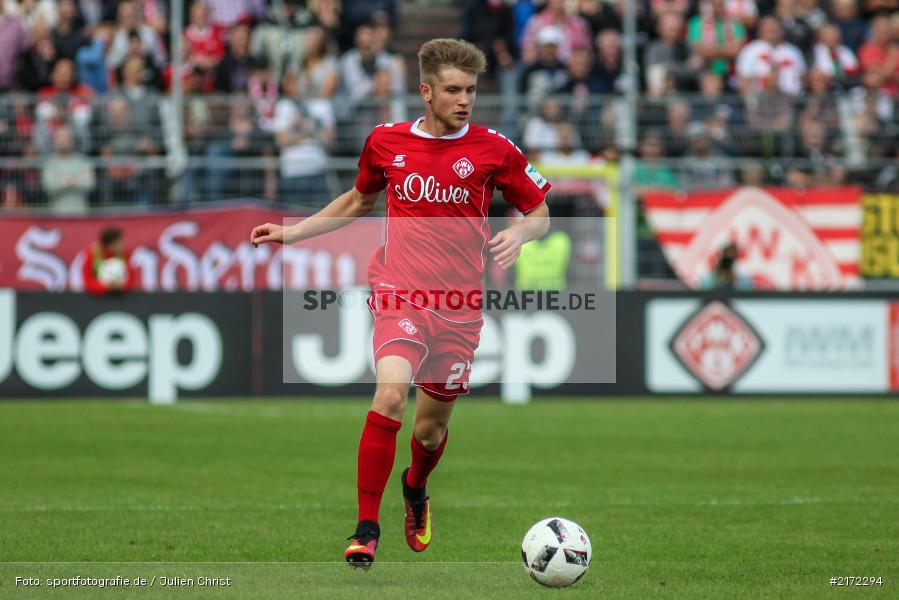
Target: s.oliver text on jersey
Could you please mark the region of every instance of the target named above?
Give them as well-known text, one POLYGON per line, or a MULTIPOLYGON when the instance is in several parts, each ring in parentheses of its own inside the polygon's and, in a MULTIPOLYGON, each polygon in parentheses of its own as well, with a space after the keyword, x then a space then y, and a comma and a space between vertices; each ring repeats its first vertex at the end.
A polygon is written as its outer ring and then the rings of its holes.
POLYGON ((426 178, 418 173, 412 173, 405 178, 402 187, 397 183, 394 187, 394 191, 398 200, 416 203, 425 200, 429 202, 464 204, 469 204, 469 189, 453 185, 445 187, 432 175, 426 178))

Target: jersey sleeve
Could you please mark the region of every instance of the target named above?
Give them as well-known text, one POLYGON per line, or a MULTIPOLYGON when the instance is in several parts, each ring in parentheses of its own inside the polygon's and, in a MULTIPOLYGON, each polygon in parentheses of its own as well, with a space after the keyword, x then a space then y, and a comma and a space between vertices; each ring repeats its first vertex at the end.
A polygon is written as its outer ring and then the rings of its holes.
POLYGON ((512 143, 504 143, 505 159, 495 175, 495 186, 503 192, 503 196, 506 201, 514 206, 522 213, 526 213, 534 209, 545 201, 547 193, 552 186, 533 166, 529 164, 523 154, 512 143))
POLYGON ((379 192, 385 188, 387 184, 383 170, 377 166, 377 155, 373 142, 374 132, 368 136, 358 162, 359 172, 356 179, 355 186, 358 191, 364 194, 370 194, 379 192))

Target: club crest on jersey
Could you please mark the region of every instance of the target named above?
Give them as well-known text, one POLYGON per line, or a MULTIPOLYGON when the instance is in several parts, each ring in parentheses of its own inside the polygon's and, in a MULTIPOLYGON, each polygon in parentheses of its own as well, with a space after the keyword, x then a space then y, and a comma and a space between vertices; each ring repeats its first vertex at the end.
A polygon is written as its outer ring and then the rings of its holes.
POLYGON ((417 332, 417 328, 414 325, 409 319, 403 319, 397 324, 408 334, 413 334, 417 332))
POLYGON ((458 174, 460 178, 464 179, 473 173, 475 169, 474 165, 466 158, 464 157, 454 163, 452 167, 454 171, 458 174))
POLYGON ((403 154, 397 154, 394 159, 393 162, 393 166, 396 167, 405 167, 405 155, 403 154))

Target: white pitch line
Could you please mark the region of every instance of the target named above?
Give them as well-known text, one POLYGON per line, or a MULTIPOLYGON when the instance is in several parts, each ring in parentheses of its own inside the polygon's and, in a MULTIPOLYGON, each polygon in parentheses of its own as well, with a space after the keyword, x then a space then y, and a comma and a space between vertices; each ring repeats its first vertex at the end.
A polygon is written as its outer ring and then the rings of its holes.
MULTIPOLYGON (((333 503, 307 502, 286 504, 228 504, 212 506, 196 505, 145 505, 123 506, 83 505, 62 505, 58 506, 40 505, 18 507, 10 506, 0 506, 0 513, 85 512, 187 512, 210 511, 226 512, 237 511, 299 511, 334 507, 333 503)), ((875 501, 855 499, 835 499, 829 500, 818 497, 795 497, 786 499, 755 501, 740 499, 716 499, 686 502, 645 502, 639 501, 590 503, 591 509, 655 507, 659 508, 678 507, 780 506, 819 504, 824 505, 876 505, 883 504, 894 505, 899 504, 899 500, 883 500, 875 501)), ((449 502, 440 504, 443 509, 469 509, 476 508, 487 509, 507 507, 534 507, 533 503, 499 501, 495 502, 449 502)), ((541 504, 548 510, 584 505, 580 503, 560 501, 541 504)))

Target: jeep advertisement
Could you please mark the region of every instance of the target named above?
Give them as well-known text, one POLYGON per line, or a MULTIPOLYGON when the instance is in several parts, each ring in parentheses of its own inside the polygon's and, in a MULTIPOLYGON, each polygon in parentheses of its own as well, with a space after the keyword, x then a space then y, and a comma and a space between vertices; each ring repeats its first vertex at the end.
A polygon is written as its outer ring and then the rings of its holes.
MULTIPOLYGON (((472 373, 473 398, 501 394, 508 399, 540 395, 729 394, 895 394, 899 389, 899 297, 874 294, 835 297, 827 294, 738 294, 732 297, 698 294, 621 292, 617 294, 617 339, 614 345, 614 384, 584 375, 599 360, 583 338, 595 336, 597 330, 569 320, 573 311, 487 315, 472 373)), ((165 403, 196 396, 303 396, 363 394, 370 392, 370 326, 363 311, 336 309, 313 319, 287 324, 281 292, 153 293, 101 298, 80 294, 0 290, 0 398, 135 397, 165 403)))

